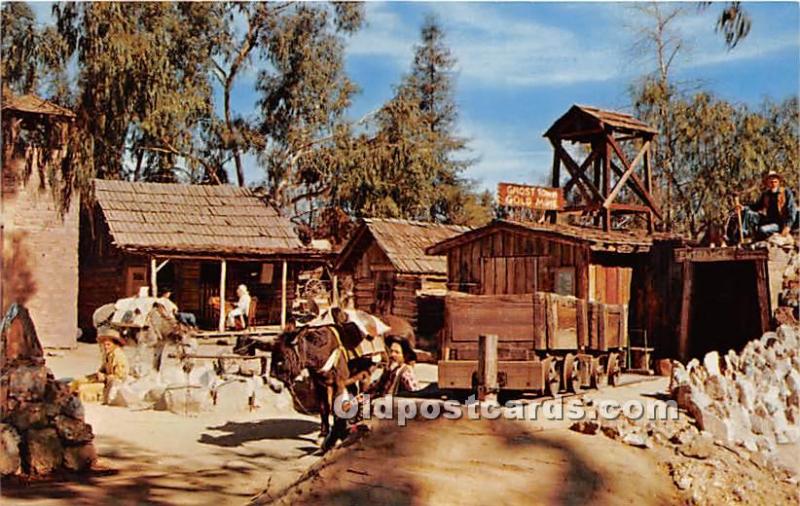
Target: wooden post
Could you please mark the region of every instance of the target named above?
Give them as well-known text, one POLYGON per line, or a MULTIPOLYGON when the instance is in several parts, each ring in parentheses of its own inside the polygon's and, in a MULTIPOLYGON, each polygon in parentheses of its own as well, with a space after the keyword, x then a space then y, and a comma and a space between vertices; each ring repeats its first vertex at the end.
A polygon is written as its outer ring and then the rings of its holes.
POLYGON ((693 274, 693 266, 692 262, 688 260, 684 260, 682 266, 683 283, 682 288, 681 309, 679 327, 678 358, 683 362, 688 361, 689 349, 689 332, 691 311, 693 274))
POLYGON ((497 402, 498 382, 498 356, 497 352, 498 340, 498 335, 479 335, 478 376, 478 400, 484 402, 497 402))
MULTIPOLYGON (((651 157, 651 148, 648 143, 647 150, 644 155, 645 181, 645 188, 648 193, 652 195, 652 180, 651 157)), ((651 209, 647 213, 647 227, 648 233, 654 233, 654 228, 653 213, 651 209)))
POLYGON ((157 273, 158 271, 156 258, 153 255, 150 260, 150 273, 151 295, 153 297, 158 297, 157 284, 157 273))
MULTIPOLYGON (((554 154, 552 170, 552 181, 551 183, 552 187, 556 188, 560 187, 560 168, 561 162, 557 152, 554 154)), ((546 211, 545 215, 549 218, 549 222, 555 224, 557 221, 557 212, 553 211, 546 211)))
POLYGON ((771 307, 770 292, 767 263, 767 260, 755 260, 758 304, 760 317, 761 334, 769 330, 771 314, 771 307))
POLYGON ((332 297, 332 305, 337 307, 339 306, 339 302, 338 279, 338 275, 334 274, 333 277, 333 284, 332 288, 333 292, 332 297))
POLYGON ((284 328, 286 324, 287 310, 287 273, 288 267, 287 262, 288 261, 284 260, 282 266, 282 276, 281 299, 281 328, 284 328))
MULTIPOLYGON (((603 197, 606 198, 610 195, 610 180, 611 148, 609 144, 605 142, 605 147, 603 161, 603 186, 601 190, 603 197)), ((610 207, 601 207, 602 216, 603 230, 608 231, 611 229, 611 212, 610 207)))
POLYGON ((220 285, 219 297, 220 301, 219 322, 219 331, 224 333, 225 329, 226 317, 225 311, 226 303, 226 295, 225 291, 226 287, 226 260, 222 258, 221 262, 220 285))

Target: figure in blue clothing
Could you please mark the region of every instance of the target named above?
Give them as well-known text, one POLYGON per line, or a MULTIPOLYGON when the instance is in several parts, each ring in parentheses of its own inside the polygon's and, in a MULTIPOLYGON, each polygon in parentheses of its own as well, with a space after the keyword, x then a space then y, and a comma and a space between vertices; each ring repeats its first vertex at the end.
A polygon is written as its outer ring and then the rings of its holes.
MULTIPOLYGON (((757 240, 761 240, 773 234, 778 233, 785 236, 800 225, 800 219, 792 191, 784 185, 782 177, 775 171, 770 171, 765 177, 765 188, 758 200, 749 206, 736 205, 736 211, 741 213, 742 230, 744 236, 757 240)), ((739 242, 739 235, 736 220, 730 220, 727 232, 728 244, 735 244, 739 242)))

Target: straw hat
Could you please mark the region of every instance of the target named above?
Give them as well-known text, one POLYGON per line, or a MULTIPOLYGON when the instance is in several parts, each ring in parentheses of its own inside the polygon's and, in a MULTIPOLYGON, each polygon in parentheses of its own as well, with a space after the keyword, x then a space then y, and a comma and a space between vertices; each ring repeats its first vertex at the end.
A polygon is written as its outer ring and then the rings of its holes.
POLYGON ((113 328, 109 327, 102 327, 98 329, 97 337, 97 341, 101 343, 104 341, 109 340, 120 346, 125 346, 125 341, 117 330, 113 328))
POLYGON ((783 178, 782 177, 778 172, 774 170, 769 170, 765 175, 763 179, 765 183, 766 182, 772 178, 776 178, 783 182, 783 178))

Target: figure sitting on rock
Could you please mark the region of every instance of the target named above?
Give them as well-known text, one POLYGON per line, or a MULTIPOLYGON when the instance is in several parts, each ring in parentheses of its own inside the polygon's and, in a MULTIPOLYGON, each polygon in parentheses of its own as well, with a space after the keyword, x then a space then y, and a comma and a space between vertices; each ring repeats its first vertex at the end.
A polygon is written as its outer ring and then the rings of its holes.
MULTIPOLYGON (((793 229, 797 229, 800 224, 798 218, 798 212, 792 191, 784 185, 782 177, 775 171, 769 171, 764 179, 765 188, 758 200, 749 206, 736 205, 736 212, 741 214, 741 221, 742 235, 756 240, 761 240, 777 233, 787 237, 793 229)), ((728 244, 735 244, 739 242, 738 219, 731 219, 727 232, 728 244)))
POLYGON ((100 327, 97 339, 101 347, 102 357, 101 366, 97 372, 75 380, 70 385, 71 389, 79 394, 82 400, 101 400, 106 404, 109 400, 109 390, 127 380, 130 370, 127 358, 123 349, 125 342, 118 331, 109 327, 100 327))

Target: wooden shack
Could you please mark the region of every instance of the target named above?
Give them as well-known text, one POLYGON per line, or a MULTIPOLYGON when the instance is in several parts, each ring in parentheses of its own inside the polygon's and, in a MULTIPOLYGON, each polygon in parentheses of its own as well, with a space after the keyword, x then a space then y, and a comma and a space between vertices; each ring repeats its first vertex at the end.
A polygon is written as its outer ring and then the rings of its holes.
POLYGON ((300 270, 322 264, 330 259, 328 253, 304 247, 288 219, 282 217, 248 189, 224 185, 193 185, 94 180, 95 205, 81 215, 79 320, 82 328, 91 329, 93 311, 101 305, 136 294, 140 287, 149 286, 151 293, 160 293, 167 289, 173 291, 173 299, 181 311, 196 313, 202 328, 224 328, 224 314, 212 309, 207 300, 212 296, 235 302, 237 285, 244 284, 258 301, 256 319, 258 325, 284 324, 295 293, 295 279, 300 270))
POLYGON ((478 295, 548 292, 575 296, 586 300, 614 304, 626 304, 630 296, 629 286, 632 270, 642 256, 648 253, 653 243, 652 237, 642 233, 611 231, 607 232, 574 226, 543 223, 526 223, 507 220, 496 220, 487 225, 441 242, 427 249, 428 254, 446 255, 448 270, 448 289, 478 295))
POLYGON ((393 219, 364 219, 342 250, 337 260, 335 269, 340 277, 349 275, 353 277, 355 307, 367 311, 380 314, 393 314, 408 319, 414 323, 419 333, 426 335, 434 335, 441 323, 443 313, 442 298, 446 289, 447 275, 447 260, 443 255, 429 255, 425 251, 429 246, 471 230, 467 227, 393 219))
POLYGON ((55 181, 46 177, 49 166, 60 164, 65 154, 67 133, 75 117, 71 111, 33 95, 13 96, 4 90, 2 102, 3 155, 2 164, 0 239, 3 248, 2 275, 2 310, 6 311, 11 302, 23 303, 30 312, 40 339, 45 347, 70 348, 76 345, 78 332, 77 313, 78 285, 78 198, 64 205, 54 198, 54 193, 62 193, 62 188, 52 188, 51 183, 55 181))

